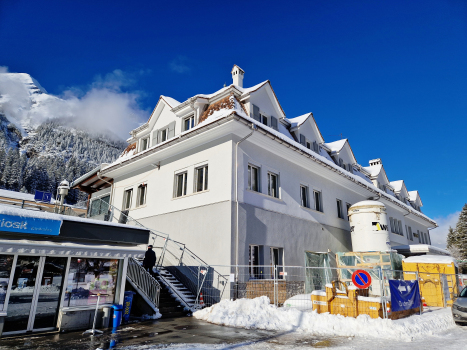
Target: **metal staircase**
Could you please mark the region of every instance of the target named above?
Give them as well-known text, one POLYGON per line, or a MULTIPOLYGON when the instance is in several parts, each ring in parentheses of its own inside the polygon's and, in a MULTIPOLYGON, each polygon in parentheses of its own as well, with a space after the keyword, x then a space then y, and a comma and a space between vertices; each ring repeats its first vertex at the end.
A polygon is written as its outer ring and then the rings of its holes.
POLYGON ((127 281, 132 285, 135 290, 155 312, 159 311, 159 299, 160 295, 161 287, 158 281, 147 271, 141 266, 140 262, 133 258, 129 258, 128 261, 127 277, 127 281))
POLYGON ((176 278, 168 271, 165 268, 161 267, 157 270, 157 276, 158 280, 170 290, 173 297, 177 300, 187 309, 192 312, 197 308, 195 304, 196 302, 196 296, 189 290, 176 278))

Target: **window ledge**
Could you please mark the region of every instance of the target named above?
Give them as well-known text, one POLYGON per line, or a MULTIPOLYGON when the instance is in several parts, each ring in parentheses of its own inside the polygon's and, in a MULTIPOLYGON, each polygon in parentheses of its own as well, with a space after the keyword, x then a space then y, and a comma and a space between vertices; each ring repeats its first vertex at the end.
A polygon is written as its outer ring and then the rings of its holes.
POLYGON ((324 214, 324 212, 315 210, 315 209, 307 207, 300 206, 300 208, 308 210, 314 212, 321 214, 324 214))
POLYGON ((280 198, 274 197, 267 194, 262 193, 262 192, 253 191, 253 190, 246 189, 246 191, 252 193, 260 195, 268 198, 271 199, 275 200, 279 202, 285 202, 280 198))
POLYGON ((143 204, 145 205, 138 206, 132 209, 129 210, 132 210, 144 208, 148 205, 147 204, 143 204))
POLYGON ((173 197, 172 200, 176 200, 189 197, 199 194, 201 194, 206 193, 210 191, 210 189, 206 189, 208 190, 198 192, 194 192, 186 195, 177 197, 173 197))

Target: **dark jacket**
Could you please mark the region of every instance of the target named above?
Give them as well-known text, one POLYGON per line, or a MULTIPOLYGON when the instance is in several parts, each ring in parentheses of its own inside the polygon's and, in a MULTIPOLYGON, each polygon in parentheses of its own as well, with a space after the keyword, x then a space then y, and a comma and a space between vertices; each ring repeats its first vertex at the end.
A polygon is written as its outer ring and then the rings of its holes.
POLYGON ((143 262, 143 266, 146 268, 152 268, 156 263, 156 256, 155 252, 151 249, 149 249, 145 252, 145 256, 143 262))

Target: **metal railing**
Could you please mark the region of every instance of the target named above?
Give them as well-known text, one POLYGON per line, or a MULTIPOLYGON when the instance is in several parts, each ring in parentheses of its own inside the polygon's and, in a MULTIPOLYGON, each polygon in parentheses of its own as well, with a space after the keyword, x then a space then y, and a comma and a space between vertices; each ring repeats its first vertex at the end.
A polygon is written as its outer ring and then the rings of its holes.
POLYGON ((171 239, 168 234, 146 227, 135 219, 128 215, 128 210, 123 211, 108 203, 99 198, 77 203, 73 206, 73 210, 85 210, 86 214, 86 218, 142 227, 150 231, 151 236, 148 244, 152 244, 158 257, 156 268, 163 267, 182 283, 196 298, 194 308, 199 308, 201 292, 205 296, 207 290, 211 289, 213 285, 207 285, 205 281, 213 279, 219 281, 223 288, 216 293, 209 293, 209 296, 204 297, 204 304, 211 305, 218 302, 222 299, 222 295, 227 284, 227 278, 221 274, 204 261, 182 243, 171 239), (206 276, 212 276, 208 280, 206 276))
POLYGON ((159 308, 159 301, 160 291, 161 287, 157 280, 147 271, 143 268, 137 260, 133 258, 129 258, 128 261, 127 279, 129 279, 130 283, 138 290, 147 301, 153 304, 155 308, 159 308))

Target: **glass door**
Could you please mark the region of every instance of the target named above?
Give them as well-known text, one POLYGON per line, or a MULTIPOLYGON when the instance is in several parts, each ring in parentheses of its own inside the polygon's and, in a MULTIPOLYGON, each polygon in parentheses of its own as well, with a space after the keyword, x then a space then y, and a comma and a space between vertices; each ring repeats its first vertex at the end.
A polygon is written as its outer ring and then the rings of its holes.
POLYGON ((56 327, 59 309, 61 292, 63 288, 65 271, 68 258, 60 257, 18 256, 11 288, 8 305, 8 309, 3 331, 4 334, 10 333, 11 334, 29 331, 51 329, 56 327))
POLYGON ((15 271, 8 304, 8 311, 3 330, 3 333, 13 332, 28 331, 28 326, 29 318, 31 311, 36 283, 36 279, 39 268, 40 256, 18 256, 17 263, 15 267, 15 271))
POLYGON ((67 262, 67 258, 63 257, 45 257, 45 260, 42 274, 40 284, 37 289, 37 302, 34 312, 31 316, 34 319, 31 322, 33 330, 56 327, 60 302, 60 298, 64 282, 64 278, 67 262))

